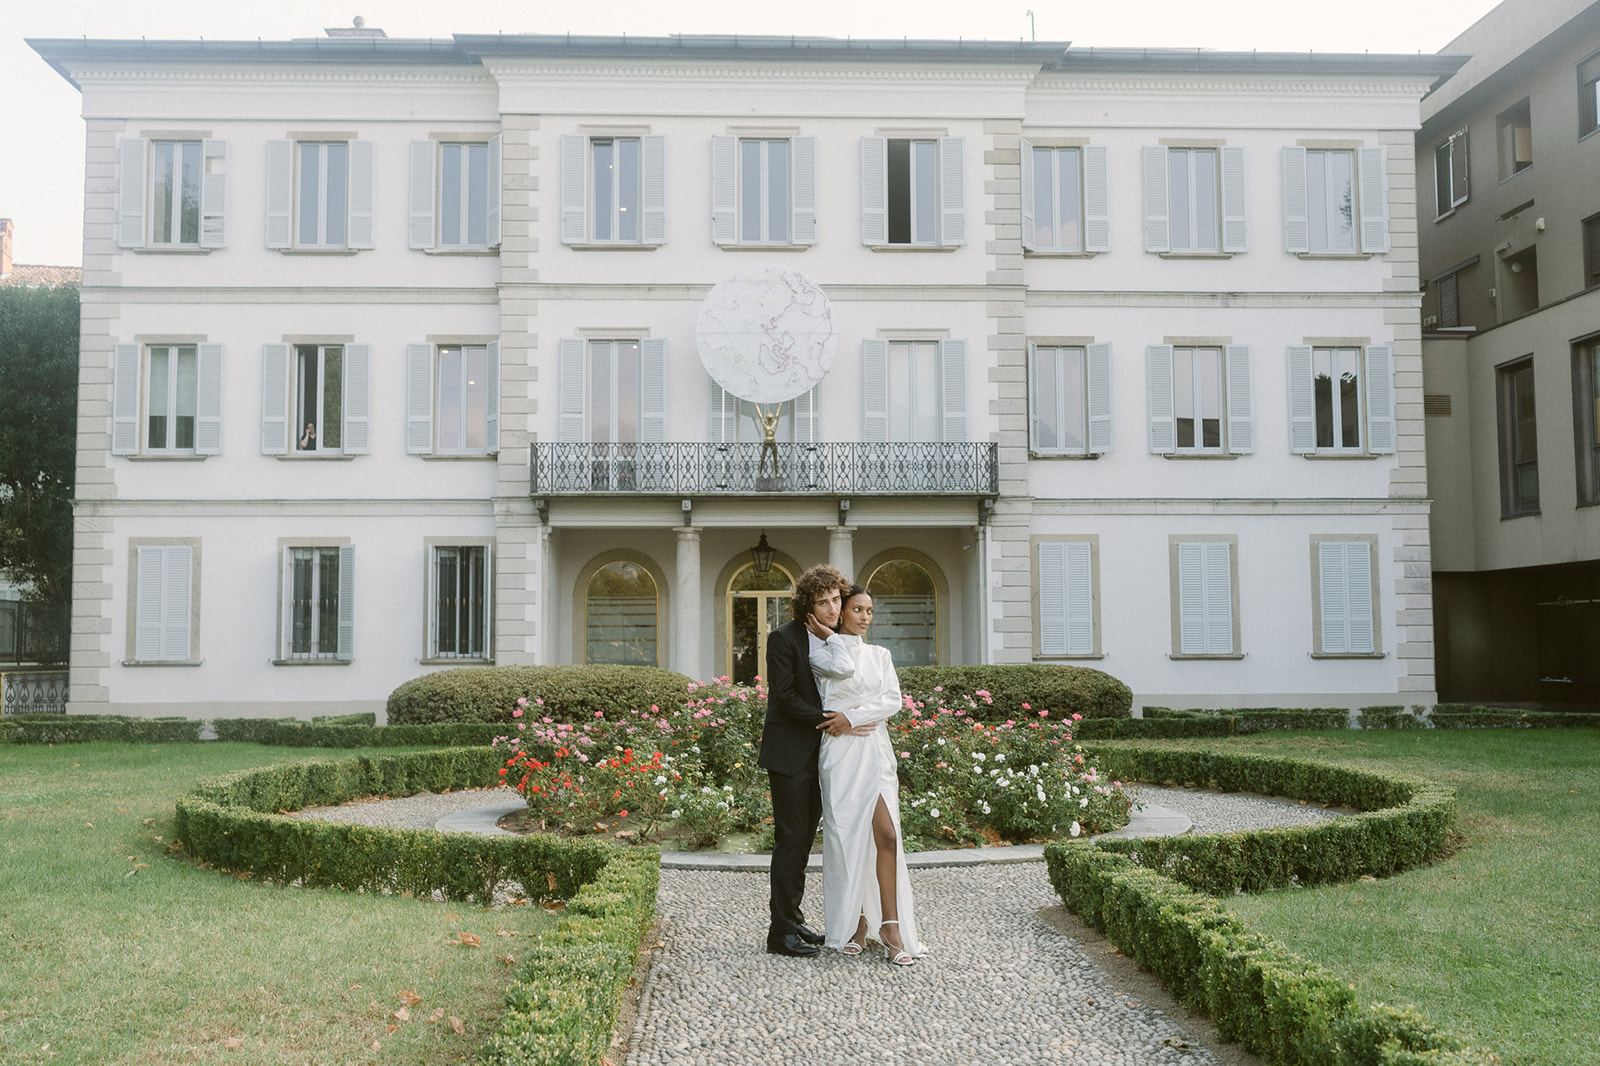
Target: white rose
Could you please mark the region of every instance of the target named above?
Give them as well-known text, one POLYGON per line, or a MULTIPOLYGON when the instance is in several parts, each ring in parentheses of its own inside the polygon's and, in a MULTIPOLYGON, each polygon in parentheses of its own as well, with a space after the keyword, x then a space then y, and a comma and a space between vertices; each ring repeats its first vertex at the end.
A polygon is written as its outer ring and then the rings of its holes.
POLYGON ((1081 835, 1082 829, 1080 823, 1075 821, 1071 824, 1070 831, 1070 835, 1073 837, 1077 837, 1081 835))
POLYGON ((936 819, 940 817, 940 812, 938 808, 930 808, 930 816, 936 819))

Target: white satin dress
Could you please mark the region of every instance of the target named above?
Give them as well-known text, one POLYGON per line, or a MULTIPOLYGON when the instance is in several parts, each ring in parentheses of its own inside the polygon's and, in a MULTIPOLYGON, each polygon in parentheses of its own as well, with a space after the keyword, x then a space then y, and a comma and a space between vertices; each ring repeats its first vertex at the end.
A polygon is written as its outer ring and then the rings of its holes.
POLYGON ((823 736, 819 763, 824 833, 823 865, 827 946, 838 950, 855 934, 863 913, 867 919, 867 936, 883 941, 879 931, 883 916, 876 873, 877 850, 871 824, 880 796, 894 824, 898 841, 896 860, 898 928, 905 950, 915 957, 925 955, 918 932, 900 828, 896 758, 885 722, 902 708, 902 695, 889 650, 863 642, 859 636, 835 634, 811 655, 810 662, 819 684, 825 711, 843 711, 854 725, 878 724, 870 735, 823 736))

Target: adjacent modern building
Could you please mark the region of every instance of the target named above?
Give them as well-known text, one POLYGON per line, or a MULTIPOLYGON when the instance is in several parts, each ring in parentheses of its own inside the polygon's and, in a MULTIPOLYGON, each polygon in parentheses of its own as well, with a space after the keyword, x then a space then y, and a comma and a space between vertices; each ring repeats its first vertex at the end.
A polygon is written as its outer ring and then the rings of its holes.
POLYGON ((81 712, 267 714, 378 709, 395 684, 429 670, 488 663, 657 663, 700 679, 762 674, 766 634, 784 619, 792 578, 822 560, 856 576, 877 598, 875 634, 903 664, 1064 662, 1097 666, 1128 682, 1140 702, 1222 706, 1428 703, 1436 699, 1414 153, 1420 100, 1463 61, 1455 57, 1076 50, 1063 44, 700 37, 466 36, 396 41, 368 31, 290 42, 33 41, 34 48, 82 91, 88 143, 71 706, 81 712), (774 299, 772 346, 830 338, 836 354, 826 379, 781 408, 770 449, 754 408, 714 383, 697 354, 708 295, 733 276, 747 289, 735 311, 774 299))
POLYGON ((1600 4, 1570 0, 1506 0, 1444 49, 1473 57, 1423 103, 1423 124, 1416 141, 1424 298, 1424 381, 1430 493, 1434 497, 1432 558, 1439 693, 1446 700, 1600 704, 1600 96, 1600 4))

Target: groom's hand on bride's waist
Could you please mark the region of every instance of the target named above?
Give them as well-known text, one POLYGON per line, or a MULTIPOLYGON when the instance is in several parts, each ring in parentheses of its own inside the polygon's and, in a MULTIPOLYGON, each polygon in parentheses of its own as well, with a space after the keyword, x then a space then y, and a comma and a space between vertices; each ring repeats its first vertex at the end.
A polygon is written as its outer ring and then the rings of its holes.
POLYGON ((837 737, 851 732, 854 727, 848 717, 843 712, 825 712, 823 722, 816 727, 820 730, 825 731, 828 735, 837 737))

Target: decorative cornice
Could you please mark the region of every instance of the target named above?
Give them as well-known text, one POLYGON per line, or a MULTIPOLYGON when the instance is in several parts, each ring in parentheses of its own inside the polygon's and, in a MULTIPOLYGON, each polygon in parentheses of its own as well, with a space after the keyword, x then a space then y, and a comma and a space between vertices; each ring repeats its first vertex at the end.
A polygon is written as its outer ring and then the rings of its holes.
POLYGON ((1307 78, 1290 74, 1279 77, 1257 74, 1242 76, 1221 73, 1211 76, 1197 76, 1191 73, 1168 75, 1141 72, 1137 74, 1092 76, 1042 73, 1033 81, 1033 89, 1043 92, 1103 93, 1161 95, 1186 92, 1225 92, 1230 95, 1310 96, 1389 95, 1409 95, 1418 97, 1428 89, 1432 79, 1425 75, 1406 77, 1387 74, 1381 81, 1369 76, 1351 75, 1334 78, 1307 78))
POLYGON ((400 84, 459 85, 492 88, 495 80, 484 70, 468 68, 442 69, 435 67, 354 67, 343 70, 321 67, 225 67, 208 64, 204 66, 111 66, 73 70, 73 78, 78 84, 136 82, 220 82, 243 86, 295 83, 334 84, 400 84))
POLYGON ((703 80, 777 82, 793 80, 816 81, 825 80, 879 82, 987 82, 1024 86, 1034 79, 1037 71, 1012 65, 947 67, 902 65, 888 66, 841 65, 772 67, 743 64, 713 65, 706 64, 684 65, 664 59, 655 64, 585 64, 552 62, 524 63, 485 59, 485 67, 501 83, 511 80, 703 80))

